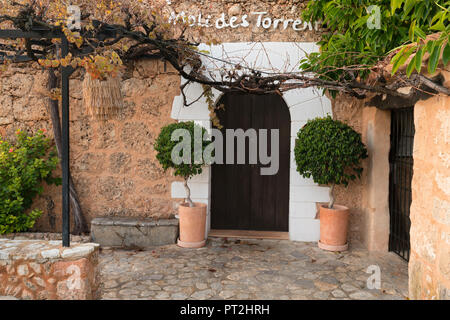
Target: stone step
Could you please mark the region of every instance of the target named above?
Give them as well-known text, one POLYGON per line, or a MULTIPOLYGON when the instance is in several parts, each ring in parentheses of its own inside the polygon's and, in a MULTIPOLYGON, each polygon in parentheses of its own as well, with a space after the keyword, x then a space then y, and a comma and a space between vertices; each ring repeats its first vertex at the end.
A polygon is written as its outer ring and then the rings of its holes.
POLYGON ((137 248, 145 248, 172 244, 176 243, 178 235, 178 219, 161 219, 141 218, 103 217, 93 219, 91 223, 91 236, 92 240, 104 247, 137 248))

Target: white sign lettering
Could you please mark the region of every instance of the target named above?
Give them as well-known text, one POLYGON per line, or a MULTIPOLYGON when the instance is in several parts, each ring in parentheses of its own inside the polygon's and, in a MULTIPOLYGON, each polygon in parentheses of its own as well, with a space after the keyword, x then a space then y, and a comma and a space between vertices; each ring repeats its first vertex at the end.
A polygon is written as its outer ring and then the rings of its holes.
MULTIPOLYGON (((241 16, 235 16, 227 17, 225 13, 223 13, 218 17, 213 18, 211 15, 204 15, 201 12, 196 15, 191 15, 187 14, 183 11, 178 14, 172 11, 168 22, 175 25, 178 23, 186 23, 191 27, 195 26, 209 28, 214 27, 219 30, 229 28, 233 29, 240 28, 250 28, 249 15, 245 14, 241 16)), ((278 18, 274 19, 268 15, 268 12, 251 12, 250 15, 256 17, 255 24, 257 28, 262 28, 267 30, 272 29, 280 29, 284 30, 291 28, 296 31, 304 31, 308 29, 310 31, 319 31, 319 22, 314 22, 314 27, 312 22, 304 21, 300 19, 292 19, 278 18)))

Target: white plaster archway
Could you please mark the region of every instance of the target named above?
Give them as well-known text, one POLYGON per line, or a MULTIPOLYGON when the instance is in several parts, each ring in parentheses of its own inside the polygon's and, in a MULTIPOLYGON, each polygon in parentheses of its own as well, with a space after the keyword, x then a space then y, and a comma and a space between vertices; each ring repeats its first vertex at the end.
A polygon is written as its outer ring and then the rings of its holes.
MULTIPOLYGON (((297 89, 286 92, 283 97, 290 110, 291 118, 291 143, 289 223, 289 235, 291 240, 298 241, 318 241, 320 237, 320 223, 316 216, 317 210, 316 203, 329 201, 329 188, 316 185, 312 180, 301 177, 296 170, 293 151, 298 130, 310 119, 332 114, 331 101, 318 90, 313 88, 305 89, 297 89)), ((217 58, 242 64, 261 70, 284 72, 293 72, 297 70, 300 60, 308 53, 318 50, 317 44, 309 42, 298 43, 288 42, 265 42, 261 43, 226 43, 216 46, 201 45, 199 49, 209 51, 209 54, 217 58)), ((174 98, 171 117, 179 121, 194 121, 210 130, 211 126, 207 102, 203 98, 188 107, 183 107, 183 99, 181 95, 174 98)), ((211 214, 209 210, 210 204, 211 177, 210 168, 205 168, 204 173, 189 180, 193 200, 208 204, 207 232, 209 231, 211 214)), ((188 101, 195 101, 202 94, 202 87, 197 84, 190 84, 185 91, 188 101)), ((174 182, 171 187, 172 198, 185 198, 185 192, 182 183, 174 182)), ((216 102, 220 98, 221 92, 214 91, 216 102)), ((215 68, 220 69, 220 61, 214 61, 215 68)), ((213 62, 207 60, 206 64, 213 62)))

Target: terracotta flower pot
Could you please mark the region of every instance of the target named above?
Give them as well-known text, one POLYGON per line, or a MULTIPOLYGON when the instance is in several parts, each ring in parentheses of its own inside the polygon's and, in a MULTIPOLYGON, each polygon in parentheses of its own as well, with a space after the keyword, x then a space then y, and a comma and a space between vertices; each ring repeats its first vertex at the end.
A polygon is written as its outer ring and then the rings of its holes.
POLYGON ((180 236, 178 240, 178 246, 186 248, 199 248, 204 246, 206 242, 205 238, 206 216, 206 211, 207 205, 202 203, 194 203, 195 207, 189 207, 189 204, 185 203, 179 206, 179 220, 180 236))
POLYGON ((329 251, 344 251, 348 249, 348 244, 347 240, 349 216, 349 210, 346 206, 334 205, 333 209, 331 209, 326 205, 320 205, 320 235, 319 248, 329 251))

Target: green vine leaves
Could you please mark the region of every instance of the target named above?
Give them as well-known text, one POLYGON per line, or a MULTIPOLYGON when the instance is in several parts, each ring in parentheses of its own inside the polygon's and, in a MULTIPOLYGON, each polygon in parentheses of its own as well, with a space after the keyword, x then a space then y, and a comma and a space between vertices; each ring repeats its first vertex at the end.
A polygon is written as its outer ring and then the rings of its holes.
MULTIPOLYGON (((410 44, 401 46, 398 52, 391 60, 392 66, 392 74, 397 73, 400 68, 408 62, 406 69, 406 74, 409 78, 415 70, 419 74, 428 58, 427 69, 429 74, 434 74, 441 63, 445 68, 450 61, 450 26, 449 22, 450 18, 450 0, 441 5, 436 2, 435 4, 440 9, 432 18, 430 24, 429 29, 437 34, 429 36, 424 32, 423 27, 417 23, 417 19, 412 21, 409 31, 409 38, 410 44)), ((414 9, 414 6, 420 5, 422 1, 410 0, 392 0, 392 10, 395 11, 403 5, 403 10, 406 13, 414 9)))

